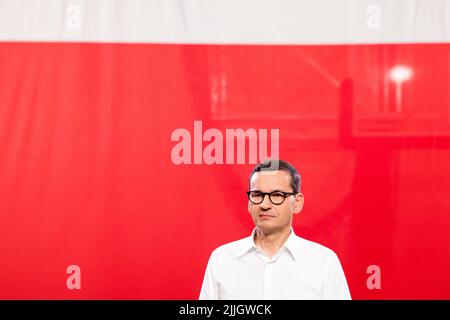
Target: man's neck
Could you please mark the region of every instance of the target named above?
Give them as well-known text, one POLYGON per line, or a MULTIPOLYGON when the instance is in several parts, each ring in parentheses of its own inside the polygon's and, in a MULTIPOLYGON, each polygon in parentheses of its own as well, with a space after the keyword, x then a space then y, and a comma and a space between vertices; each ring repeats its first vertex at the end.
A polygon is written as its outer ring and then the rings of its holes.
POLYGON ((283 245, 289 237, 291 231, 290 227, 278 231, 272 232, 268 232, 263 230, 259 228, 256 229, 254 241, 256 246, 263 250, 269 258, 272 258, 283 245))

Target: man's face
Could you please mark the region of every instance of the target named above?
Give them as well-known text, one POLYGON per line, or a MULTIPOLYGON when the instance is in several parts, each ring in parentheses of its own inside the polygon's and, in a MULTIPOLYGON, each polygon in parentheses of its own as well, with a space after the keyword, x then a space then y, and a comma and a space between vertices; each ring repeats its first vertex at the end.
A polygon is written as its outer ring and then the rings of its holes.
MULTIPOLYGON (((299 213, 302 209, 304 200, 303 199, 303 195, 300 193, 296 195, 288 195, 284 201, 284 202, 279 205, 274 205, 270 200, 268 195, 265 196, 263 202, 259 204, 254 204, 249 201, 248 204, 248 209, 256 226, 260 228, 264 231, 271 232, 277 231, 291 227, 293 214, 299 213)), ((294 192, 291 186, 291 177, 289 173, 283 170, 278 170, 276 171, 264 171, 254 173, 250 181, 250 191, 259 191, 269 193, 275 191, 294 192)))

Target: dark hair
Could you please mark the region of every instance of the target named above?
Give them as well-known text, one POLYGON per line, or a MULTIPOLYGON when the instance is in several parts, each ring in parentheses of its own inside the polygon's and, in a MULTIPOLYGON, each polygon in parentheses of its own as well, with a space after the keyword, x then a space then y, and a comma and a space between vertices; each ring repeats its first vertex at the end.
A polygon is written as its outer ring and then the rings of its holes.
POLYGON ((254 172, 283 170, 289 173, 291 177, 291 185, 293 192, 298 193, 300 192, 301 182, 301 177, 295 167, 288 162, 283 160, 274 159, 270 159, 256 165, 253 169, 249 177, 249 190, 250 188, 250 182, 254 172))

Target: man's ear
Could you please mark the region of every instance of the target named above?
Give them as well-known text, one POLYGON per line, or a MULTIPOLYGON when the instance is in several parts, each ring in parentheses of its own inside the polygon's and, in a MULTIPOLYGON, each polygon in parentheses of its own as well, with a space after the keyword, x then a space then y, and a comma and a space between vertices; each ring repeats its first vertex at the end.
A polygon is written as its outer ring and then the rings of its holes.
POLYGON ((304 197, 302 193, 299 193, 295 195, 294 211, 293 212, 294 214, 298 214, 302 210, 304 203, 304 197))

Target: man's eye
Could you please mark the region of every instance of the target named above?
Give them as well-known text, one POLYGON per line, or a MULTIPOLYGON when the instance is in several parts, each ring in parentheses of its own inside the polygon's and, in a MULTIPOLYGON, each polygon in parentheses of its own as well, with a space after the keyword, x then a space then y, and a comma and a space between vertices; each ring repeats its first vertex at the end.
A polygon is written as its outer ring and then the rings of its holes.
POLYGON ((272 195, 271 196, 275 198, 281 198, 285 196, 281 193, 277 192, 276 193, 272 193, 272 195))

